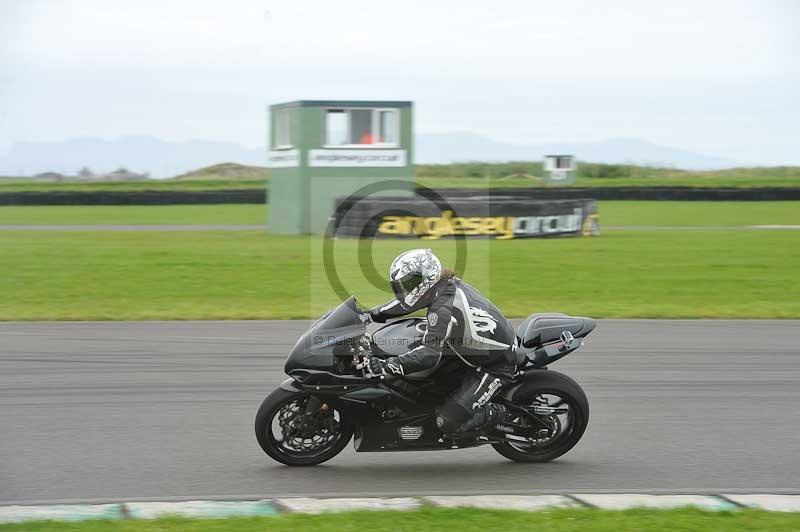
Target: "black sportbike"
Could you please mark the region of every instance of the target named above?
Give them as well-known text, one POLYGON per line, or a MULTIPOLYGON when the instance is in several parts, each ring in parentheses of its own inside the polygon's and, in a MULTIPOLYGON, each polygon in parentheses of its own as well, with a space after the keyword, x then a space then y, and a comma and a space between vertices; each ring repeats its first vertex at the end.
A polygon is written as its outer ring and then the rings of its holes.
POLYGON ((458 440, 446 439, 436 427, 434 405, 439 405, 460 381, 454 371, 470 371, 446 345, 439 365, 429 372, 405 376, 388 376, 382 379, 366 378, 362 367, 364 356, 387 357, 401 355, 421 342, 427 322, 420 318, 405 318, 387 324, 368 337, 355 300, 351 297, 321 318, 304 333, 292 350, 285 365, 288 378, 263 401, 256 415, 255 430, 258 443, 269 456, 281 463, 298 466, 319 464, 337 455, 355 434, 354 444, 357 452, 436 450, 462 448, 488 444, 508 459, 526 462, 546 462, 561 456, 577 444, 587 427, 589 407, 586 395, 576 382, 566 375, 546 369, 548 365, 579 348, 596 324, 593 319, 555 314, 533 314, 518 327, 518 352, 525 357, 511 383, 491 400, 504 404, 508 412, 504 421, 477 434, 458 440))

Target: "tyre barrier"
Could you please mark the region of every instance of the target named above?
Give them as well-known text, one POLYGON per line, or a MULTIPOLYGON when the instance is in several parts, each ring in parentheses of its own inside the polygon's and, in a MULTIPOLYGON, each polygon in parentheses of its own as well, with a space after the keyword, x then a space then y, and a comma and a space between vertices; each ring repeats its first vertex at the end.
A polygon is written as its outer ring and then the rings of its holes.
POLYGON ((254 189, 231 189, 229 190, 168 191, 147 190, 137 191, 34 191, 0 192, 0 205, 10 206, 51 205, 170 205, 193 204, 264 204, 267 200, 267 191, 254 189))
MULTIPOLYGON (((588 197, 600 200, 696 201, 800 201, 800 188, 707 188, 673 187, 543 188, 502 189, 437 189, 438 193, 447 198, 483 196, 511 196, 522 198, 543 200, 558 199, 578 199, 588 197)), ((155 190, 133 191, 34 191, 0 192, 0 205, 158 205, 181 204, 262 204, 268 200, 268 191, 257 189, 225 189, 209 191, 159 191, 155 190)))

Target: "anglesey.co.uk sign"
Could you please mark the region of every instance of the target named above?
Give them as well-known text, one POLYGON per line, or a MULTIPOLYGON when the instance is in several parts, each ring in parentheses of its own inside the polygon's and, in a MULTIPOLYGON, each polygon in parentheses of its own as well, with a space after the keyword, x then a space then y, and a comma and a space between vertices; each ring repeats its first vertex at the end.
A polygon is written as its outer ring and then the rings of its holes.
MULTIPOLYGON (((400 149, 313 149, 308 151, 307 163, 309 167, 404 167, 407 163, 406 150, 400 149)), ((270 150, 268 158, 269 166, 275 168, 295 167, 299 166, 300 160, 298 150, 270 150)))

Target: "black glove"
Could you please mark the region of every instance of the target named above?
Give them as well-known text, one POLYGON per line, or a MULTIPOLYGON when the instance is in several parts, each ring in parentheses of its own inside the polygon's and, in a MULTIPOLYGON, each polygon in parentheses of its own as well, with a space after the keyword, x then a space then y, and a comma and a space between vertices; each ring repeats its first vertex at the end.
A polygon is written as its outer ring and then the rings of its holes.
POLYGON ((382 377, 388 375, 403 375, 404 373, 403 368, 398 359, 398 357, 392 357, 388 359, 382 359, 373 356, 368 359, 365 369, 368 377, 382 377))

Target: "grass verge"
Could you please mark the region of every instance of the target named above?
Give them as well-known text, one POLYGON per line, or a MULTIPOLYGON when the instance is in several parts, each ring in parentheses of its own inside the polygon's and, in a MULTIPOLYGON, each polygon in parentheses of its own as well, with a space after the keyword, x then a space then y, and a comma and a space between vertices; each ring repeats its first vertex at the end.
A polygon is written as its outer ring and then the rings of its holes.
POLYGON ((773 224, 782 225, 800 225, 800 201, 774 202, 747 202, 685 201, 681 202, 663 201, 598 201, 601 227, 605 225, 610 226, 733 226, 773 224))
POLYGON ((0 525, 0 532, 71 532, 75 531, 148 532, 250 531, 291 532, 313 531, 320 532, 364 531, 377 532, 440 532, 456 530, 460 532, 514 531, 557 532, 616 532, 622 530, 645 530, 649 532, 700 531, 716 530, 730 532, 768 530, 775 532, 800 530, 800 513, 774 513, 755 510, 742 510, 726 512, 710 512, 692 509, 607 511, 599 510, 558 510, 530 512, 426 508, 411 512, 354 512, 318 515, 293 514, 267 517, 213 519, 195 519, 173 518, 150 520, 59 522, 40 522, 0 525))
MULTIPOLYGON (((266 319, 307 318, 317 316, 339 301, 330 288, 323 266, 321 238, 270 235, 260 231, 222 232, 52 232, 0 231, 0 320, 266 319)), ((591 238, 537 239, 503 241, 467 240, 465 279, 490 296, 509 317, 521 317, 535 311, 560 311, 599 317, 632 318, 800 318, 800 287, 795 276, 800 266, 800 231, 716 231, 617 231, 591 238)), ((355 293, 363 305, 379 304, 391 297, 381 276, 398 252, 422 244, 431 246, 449 265, 455 263, 455 241, 336 240, 333 258, 345 291, 355 293), (359 244, 378 269, 367 276, 376 282, 371 286, 358 264, 359 244)))
POLYGON ((253 205, 221 204, 217 205, 176 205, 154 206, 129 205, 109 206, 0 206, 0 225, 167 225, 171 224, 186 225, 241 225, 262 224, 266 222, 267 211, 265 205, 253 205))

